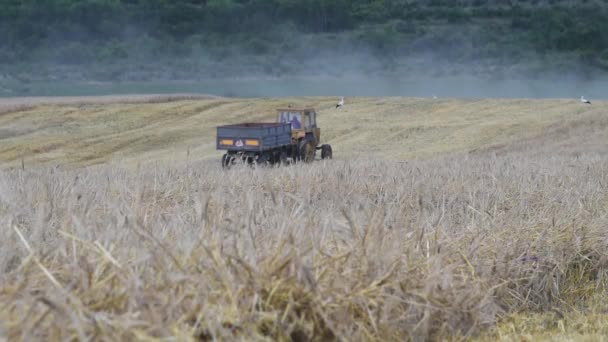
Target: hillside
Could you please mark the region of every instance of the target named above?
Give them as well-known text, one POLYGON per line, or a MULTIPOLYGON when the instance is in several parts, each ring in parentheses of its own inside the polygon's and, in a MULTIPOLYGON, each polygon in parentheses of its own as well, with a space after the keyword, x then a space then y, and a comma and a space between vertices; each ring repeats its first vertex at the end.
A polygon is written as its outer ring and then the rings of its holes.
POLYGON ((291 105, 314 106, 318 111, 318 123, 322 129, 322 139, 333 145, 336 158, 345 159, 369 156, 392 160, 424 159, 454 153, 472 153, 490 148, 500 151, 505 146, 513 147, 526 141, 530 148, 538 150, 548 143, 550 148, 565 152, 581 150, 605 151, 607 133, 604 102, 595 102, 590 106, 583 105, 577 100, 508 100, 484 99, 473 100, 418 98, 348 98, 344 109, 334 109, 336 98, 275 98, 241 99, 218 98, 182 99, 175 97, 174 101, 156 103, 168 98, 151 96, 146 98, 128 97, 80 98, 67 99, 55 98, 1 100, 8 112, 0 115, 2 144, 0 151, 0 164, 5 167, 21 166, 22 158, 26 165, 58 165, 81 166, 117 161, 134 163, 165 160, 181 161, 204 159, 219 159, 220 153, 215 150, 215 129, 217 125, 250 121, 275 121, 274 109, 291 105))
MULTIPOLYGON (((590 78, 604 77, 608 64, 608 10, 604 1, 503 1, 465 0, 454 1, 362 0, 353 1, 337 0, 295 1, 291 0, 129 1, 92 0, 84 1, 47 1, 43 3, 28 0, 19 2, 7 1, 0 5, 0 96, 40 95, 32 85, 40 82, 87 81, 113 82, 166 80, 191 80, 254 77, 317 76, 338 76, 344 73, 356 73, 362 75, 398 75, 403 78, 430 75, 439 78, 456 74, 503 78, 508 77, 535 79, 546 74, 566 74, 590 78)), ((50 95, 61 95, 60 88, 48 87, 56 91, 50 95)))

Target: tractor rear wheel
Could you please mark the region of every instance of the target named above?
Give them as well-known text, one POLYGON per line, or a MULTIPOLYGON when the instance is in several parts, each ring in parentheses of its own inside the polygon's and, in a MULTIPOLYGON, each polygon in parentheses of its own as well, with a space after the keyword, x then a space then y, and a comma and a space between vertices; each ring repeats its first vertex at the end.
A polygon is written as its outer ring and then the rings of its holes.
POLYGON ((324 159, 332 159, 333 155, 331 145, 325 144, 321 146, 321 158, 324 159))

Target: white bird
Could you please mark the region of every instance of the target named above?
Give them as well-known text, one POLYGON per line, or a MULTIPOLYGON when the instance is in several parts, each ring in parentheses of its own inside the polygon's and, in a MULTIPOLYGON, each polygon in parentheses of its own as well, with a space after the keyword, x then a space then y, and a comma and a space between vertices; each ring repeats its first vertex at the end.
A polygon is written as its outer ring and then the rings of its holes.
POLYGON ((336 105, 336 108, 342 107, 344 104, 344 97, 341 97, 341 98, 336 105))
POLYGON ((592 103, 588 100, 583 97, 585 96, 581 96, 581 97, 580 101, 583 103, 590 104, 592 103))

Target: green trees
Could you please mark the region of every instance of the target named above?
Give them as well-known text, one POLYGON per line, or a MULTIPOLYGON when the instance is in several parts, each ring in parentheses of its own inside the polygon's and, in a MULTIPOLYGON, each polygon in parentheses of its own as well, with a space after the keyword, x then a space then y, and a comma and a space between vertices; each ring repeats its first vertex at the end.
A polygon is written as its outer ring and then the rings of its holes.
MULTIPOLYGON (((525 1, 511 1, 500 4, 483 0, 432 0, 422 1, 400 0, 86 0, 2 0, 0 4, 0 63, 26 62, 44 59, 69 64, 77 64, 91 60, 100 61, 120 61, 146 52, 155 56, 176 54, 174 50, 168 51, 168 46, 182 54, 192 49, 185 45, 194 43, 211 54, 225 52, 227 47, 236 45, 249 50, 256 55, 276 54, 284 43, 270 38, 284 33, 286 29, 305 34, 342 34, 360 38, 356 43, 386 55, 400 54, 410 42, 416 46, 430 46, 463 39, 462 32, 483 31, 485 35, 495 35, 485 40, 493 51, 509 45, 505 52, 514 51, 516 46, 539 53, 568 52, 605 67, 608 48, 608 6, 600 2, 574 3, 570 1, 552 1, 552 5, 525 1)), ((459 50, 479 46, 481 52, 489 50, 472 37, 469 44, 456 44, 459 50)), ((481 55, 472 51, 463 51, 459 55, 481 55)))

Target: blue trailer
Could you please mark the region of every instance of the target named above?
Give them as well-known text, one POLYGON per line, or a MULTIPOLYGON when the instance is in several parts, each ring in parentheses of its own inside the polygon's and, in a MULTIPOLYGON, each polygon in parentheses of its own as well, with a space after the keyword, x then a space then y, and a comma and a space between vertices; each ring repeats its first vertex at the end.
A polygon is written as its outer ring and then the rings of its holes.
POLYGON ((216 144, 218 150, 225 150, 226 152, 222 158, 222 166, 227 167, 240 159, 249 163, 268 163, 273 164, 282 160, 286 160, 293 155, 293 151, 291 125, 288 123, 242 123, 238 124, 221 126, 217 127, 217 139, 216 144))

